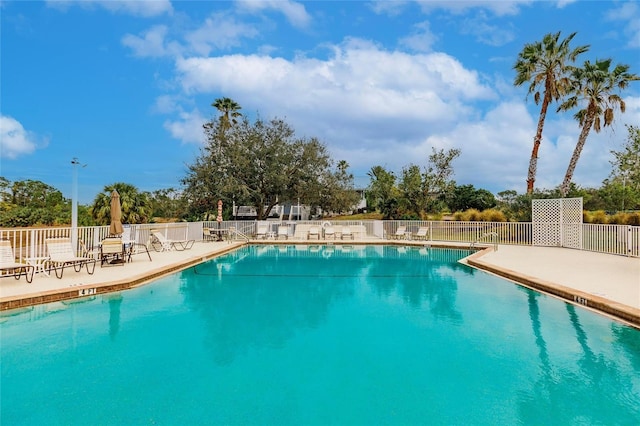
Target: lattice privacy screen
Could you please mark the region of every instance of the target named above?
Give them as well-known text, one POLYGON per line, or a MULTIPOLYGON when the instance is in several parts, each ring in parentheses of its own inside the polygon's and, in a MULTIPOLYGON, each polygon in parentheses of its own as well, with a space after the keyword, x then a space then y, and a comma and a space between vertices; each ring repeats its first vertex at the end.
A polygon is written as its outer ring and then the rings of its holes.
POLYGON ((573 248, 582 248, 582 224, 583 202, 582 198, 571 198, 569 199, 541 199, 533 200, 532 204, 533 240, 533 245, 544 246, 559 246, 573 248))

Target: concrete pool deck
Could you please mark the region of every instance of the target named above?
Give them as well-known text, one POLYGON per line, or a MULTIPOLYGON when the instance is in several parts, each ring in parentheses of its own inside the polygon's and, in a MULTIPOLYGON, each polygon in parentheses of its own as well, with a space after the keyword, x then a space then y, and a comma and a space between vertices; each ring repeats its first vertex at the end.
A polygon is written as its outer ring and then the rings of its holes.
MULTIPOLYGON (((488 247, 468 257, 464 263, 498 275, 523 285, 612 316, 640 329, 640 259, 562 248, 500 245, 496 251, 488 247)), ((102 268, 97 263, 94 275, 89 275, 84 268, 78 273, 71 267, 66 268, 62 279, 40 273, 36 274, 31 284, 24 279, 16 280, 10 277, 0 278, 0 310, 4 310, 122 290, 141 285, 166 274, 181 270, 246 244, 245 242, 197 242, 192 249, 184 251, 151 252, 152 262, 145 253, 133 255, 133 261, 122 266, 106 266, 102 268)), ((469 248, 469 244, 433 242, 360 240, 348 244, 402 244, 424 246, 469 248)), ((255 243, 280 244, 310 243, 306 241, 261 241, 255 243)))

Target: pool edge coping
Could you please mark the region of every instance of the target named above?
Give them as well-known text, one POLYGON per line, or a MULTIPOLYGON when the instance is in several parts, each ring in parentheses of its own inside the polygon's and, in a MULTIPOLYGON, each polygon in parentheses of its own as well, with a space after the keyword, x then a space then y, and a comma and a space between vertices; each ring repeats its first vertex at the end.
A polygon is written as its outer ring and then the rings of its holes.
POLYGON ((527 288, 557 297, 566 302, 592 310, 610 317, 630 326, 640 330, 640 309, 604 298, 593 294, 546 280, 534 277, 506 268, 495 265, 479 259, 485 255, 494 251, 493 247, 486 247, 461 260, 470 266, 499 276, 527 288))

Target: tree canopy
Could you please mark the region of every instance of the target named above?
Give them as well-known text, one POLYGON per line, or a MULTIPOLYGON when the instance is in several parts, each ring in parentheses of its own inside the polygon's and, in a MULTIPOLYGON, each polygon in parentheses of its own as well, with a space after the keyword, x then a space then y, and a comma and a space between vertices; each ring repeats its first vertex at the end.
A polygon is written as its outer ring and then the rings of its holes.
POLYGON ((214 120, 204 125, 207 141, 200 154, 188 168, 188 173, 182 181, 185 187, 185 195, 190 203, 192 217, 201 217, 217 209, 217 201, 254 206, 259 220, 266 218, 277 203, 300 202, 308 205, 336 211, 347 210, 354 197, 347 195, 353 192, 353 177, 347 173, 347 162, 340 162, 336 170, 324 144, 316 138, 296 138, 293 128, 283 120, 277 118, 267 121, 259 118, 253 123, 245 117, 229 128, 224 120, 214 120))
POLYGON ((120 198, 122 214, 122 223, 129 223, 133 224, 140 223, 146 223, 150 221, 152 212, 150 202, 147 195, 141 192, 133 185, 121 182, 118 182, 104 187, 103 192, 97 194, 90 208, 91 215, 98 225, 105 225, 110 223, 111 212, 110 208, 111 202, 111 195, 114 190, 118 192, 120 198))

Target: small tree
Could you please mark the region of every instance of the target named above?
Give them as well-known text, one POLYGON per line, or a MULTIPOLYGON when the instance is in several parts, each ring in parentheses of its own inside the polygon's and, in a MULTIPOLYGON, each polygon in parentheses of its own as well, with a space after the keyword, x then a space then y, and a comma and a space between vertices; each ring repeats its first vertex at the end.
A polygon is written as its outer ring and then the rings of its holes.
POLYGON ((443 149, 438 151, 432 147, 432 153, 429 157, 429 163, 423 176, 423 189, 427 202, 426 209, 430 212, 436 212, 442 210, 444 201, 456 186, 455 182, 452 178, 454 172, 452 163, 462 152, 458 149, 451 149, 447 151, 443 149))

